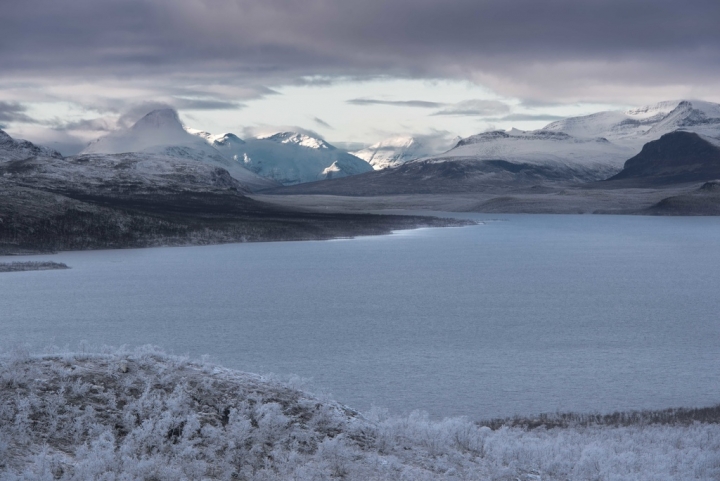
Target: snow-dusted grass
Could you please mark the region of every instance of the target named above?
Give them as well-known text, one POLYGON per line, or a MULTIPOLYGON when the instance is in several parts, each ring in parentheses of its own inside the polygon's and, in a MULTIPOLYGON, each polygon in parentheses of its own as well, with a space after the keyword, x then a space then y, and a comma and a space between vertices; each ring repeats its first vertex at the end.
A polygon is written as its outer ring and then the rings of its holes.
POLYGON ((563 418, 562 427, 547 428, 517 421, 484 426, 460 417, 436 421, 418 412, 400 418, 377 409, 363 415, 333 401, 309 394, 284 383, 166 354, 155 348, 147 347, 136 350, 111 350, 95 354, 60 354, 32 355, 21 350, 0 357, 0 479, 132 480, 224 479, 229 480, 317 480, 338 479, 371 480, 501 479, 508 480, 716 480, 720 478, 720 425, 714 422, 699 423, 685 410, 683 416, 663 415, 661 423, 654 423, 652 414, 625 416, 623 424, 591 417, 563 418))

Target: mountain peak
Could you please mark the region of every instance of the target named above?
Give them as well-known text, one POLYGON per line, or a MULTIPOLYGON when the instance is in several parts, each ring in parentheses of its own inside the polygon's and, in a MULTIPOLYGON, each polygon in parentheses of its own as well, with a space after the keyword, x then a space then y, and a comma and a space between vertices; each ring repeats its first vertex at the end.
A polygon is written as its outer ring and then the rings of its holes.
POLYGON ((177 112, 174 109, 166 108, 152 111, 147 114, 135 123, 131 128, 135 130, 147 130, 151 129, 156 130, 164 129, 179 130, 184 130, 177 112))
POLYGON ((317 149, 333 149, 335 148, 323 140, 309 135, 297 132, 288 131, 284 132, 280 132, 269 135, 258 136, 257 139, 262 140, 268 140, 285 144, 293 144, 308 148, 317 149))
POLYGON ((214 139, 213 144, 215 146, 242 145, 246 143, 236 135, 231 133, 226 133, 214 139))

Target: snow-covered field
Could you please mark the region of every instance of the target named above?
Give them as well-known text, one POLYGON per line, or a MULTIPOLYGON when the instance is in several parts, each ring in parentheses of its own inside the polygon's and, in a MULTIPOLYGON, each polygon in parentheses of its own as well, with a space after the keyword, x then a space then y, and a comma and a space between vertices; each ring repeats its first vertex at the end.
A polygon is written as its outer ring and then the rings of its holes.
POLYGON ((563 428, 497 426, 489 427, 460 417, 435 421, 419 411, 399 418, 377 408, 361 414, 328 398, 303 392, 294 381, 284 382, 230 370, 205 362, 170 356, 151 346, 130 351, 109 349, 95 354, 56 352, 34 355, 20 349, 0 356, 0 480, 179 480, 183 479, 304 480, 350 479, 355 480, 486 480, 717 480, 720 476, 720 425, 715 422, 691 422, 683 417, 667 416, 654 423, 651 415, 636 415, 634 421, 615 424, 572 423, 563 428))

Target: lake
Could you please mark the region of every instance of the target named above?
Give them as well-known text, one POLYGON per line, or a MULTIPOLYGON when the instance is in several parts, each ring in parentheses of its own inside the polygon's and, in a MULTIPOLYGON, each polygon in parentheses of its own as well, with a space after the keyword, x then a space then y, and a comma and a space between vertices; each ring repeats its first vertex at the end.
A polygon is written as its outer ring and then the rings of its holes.
POLYGON ((467 214, 486 224, 469 227, 408 231, 386 236, 333 241, 239 244, 197 247, 75 252, 1 260, 52 260, 68 264, 72 270, 0 273, 0 347, 28 344, 35 350, 52 345, 77 349, 82 339, 91 345, 157 344, 173 354, 209 355, 212 361, 244 371, 310 378, 313 390, 330 392, 337 400, 364 411, 374 404, 398 414, 421 408, 435 417, 462 415, 479 418, 561 411, 601 411, 710 405, 720 403, 720 218, 671 218, 667 217, 467 214))

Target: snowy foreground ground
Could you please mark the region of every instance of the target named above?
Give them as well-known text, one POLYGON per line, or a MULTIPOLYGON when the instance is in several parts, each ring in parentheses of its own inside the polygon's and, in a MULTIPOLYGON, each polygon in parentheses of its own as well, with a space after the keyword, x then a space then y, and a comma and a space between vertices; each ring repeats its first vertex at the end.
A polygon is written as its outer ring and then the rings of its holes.
POLYGON ((461 418, 433 421, 420 412, 399 418, 378 410, 362 414, 331 400, 309 394, 285 383, 165 354, 153 347, 130 351, 113 351, 96 354, 59 354, 33 355, 20 351, 0 357, 0 480, 197 480, 201 479, 246 480, 439 480, 720 480, 720 424, 651 413, 622 415, 596 424, 586 415, 549 424, 563 427, 510 427, 518 421, 489 427, 461 418))

